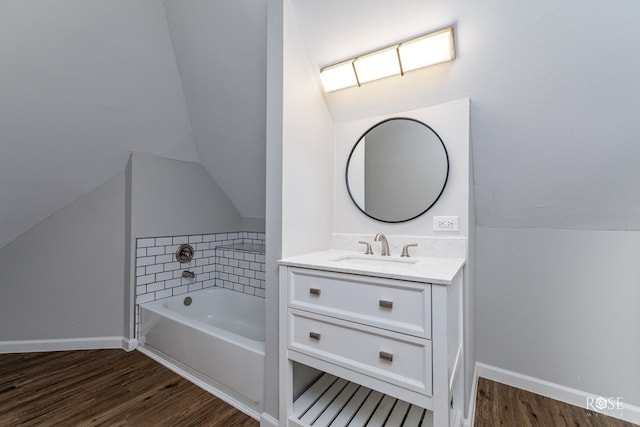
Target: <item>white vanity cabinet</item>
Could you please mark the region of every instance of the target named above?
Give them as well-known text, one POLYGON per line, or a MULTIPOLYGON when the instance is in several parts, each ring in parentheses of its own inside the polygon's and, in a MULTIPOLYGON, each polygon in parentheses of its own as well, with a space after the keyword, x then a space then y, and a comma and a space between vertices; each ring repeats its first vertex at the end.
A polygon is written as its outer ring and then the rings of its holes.
POLYGON ((451 273, 450 281, 438 277, 439 284, 419 277, 409 280, 396 278, 393 274, 375 274, 369 271, 329 268, 322 265, 309 265, 282 260, 280 271, 280 424, 289 426, 404 425, 422 425, 447 426, 460 424, 462 412, 462 261, 451 273), (304 391, 294 394, 295 384, 293 361, 326 373, 304 391))

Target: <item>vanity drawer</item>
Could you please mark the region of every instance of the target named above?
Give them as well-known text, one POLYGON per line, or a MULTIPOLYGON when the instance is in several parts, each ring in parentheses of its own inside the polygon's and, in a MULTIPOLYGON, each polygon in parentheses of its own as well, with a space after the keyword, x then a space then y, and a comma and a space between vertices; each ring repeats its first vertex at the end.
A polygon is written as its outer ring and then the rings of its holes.
POLYGON ((427 284, 379 278, 306 269, 288 268, 288 306, 386 329, 425 338, 431 338, 431 285, 427 284))
POLYGON ((329 317, 298 310, 290 309, 288 313, 289 319, 288 344, 290 349, 303 353, 378 379, 428 396, 432 396, 432 356, 430 340, 382 330, 329 317))

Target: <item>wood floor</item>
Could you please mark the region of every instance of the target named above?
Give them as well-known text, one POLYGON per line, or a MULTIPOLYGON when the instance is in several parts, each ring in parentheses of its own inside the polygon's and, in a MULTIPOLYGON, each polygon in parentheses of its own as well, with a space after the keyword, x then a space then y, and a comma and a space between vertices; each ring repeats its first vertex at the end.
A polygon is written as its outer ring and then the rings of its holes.
POLYGON ((482 378, 480 377, 477 390, 475 421, 475 427, 494 427, 498 426, 519 427, 539 426, 544 427, 562 427, 566 426, 579 427, 635 427, 636 425, 575 406, 561 402, 539 395, 482 378))
POLYGON ((137 351, 128 353, 121 350, 87 350, 60 352, 12 354, 0 354, 0 426, 172 426, 217 426, 221 427, 244 426, 258 427, 258 422, 189 382, 137 351))
MULTIPOLYGON (((81 351, 11 354, 0 354, 0 426, 154 426, 179 427, 183 426, 258 427, 258 422, 185 380, 138 351, 128 353, 121 350, 86 350, 81 351)), ((632 424, 498 383, 480 377, 476 404, 475 427, 563 427, 632 427, 632 424)))

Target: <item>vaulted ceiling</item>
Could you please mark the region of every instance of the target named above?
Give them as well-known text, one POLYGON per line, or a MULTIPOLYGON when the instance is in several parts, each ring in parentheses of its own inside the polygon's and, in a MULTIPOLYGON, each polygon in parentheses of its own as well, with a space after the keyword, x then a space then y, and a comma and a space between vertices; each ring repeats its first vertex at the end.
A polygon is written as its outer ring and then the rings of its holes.
MULTIPOLYGON (((501 227, 547 227, 607 229, 640 229, 640 143, 640 85, 636 82, 640 71, 640 5, 636 0, 542 1, 533 2, 417 0, 291 0, 311 61, 318 67, 450 24, 455 24, 458 56, 454 62, 327 95, 327 103, 336 122, 387 112, 389 102, 401 103, 404 110, 470 97, 478 224, 501 227)), ((165 6, 161 0, 0 0, 0 248, 52 213, 85 194, 121 171, 131 150, 200 160, 245 217, 264 217, 266 0, 167 0, 165 6)))
POLYGON ((219 183, 244 217, 264 217, 265 44, 266 18, 266 1, 222 0, 204 2, 195 0, 169 1, 166 8, 161 0, 0 0, 0 248, 40 221, 122 171, 132 150, 188 160, 199 160, 219 183))
POLYGON ((2 0, 0 4, 0 248, 49 215, 92 190, 124 169, 130 151, 161 153, 178 145, 193 145, 190 125, 163 7, 159 1, 99 0, 2 0))
POLYGON ((266 118, 266 0, 166 0, 167 16, 200 161, 212 176, 225 191, 243 217, 264 218, 266 158, 265 134, 266 118))

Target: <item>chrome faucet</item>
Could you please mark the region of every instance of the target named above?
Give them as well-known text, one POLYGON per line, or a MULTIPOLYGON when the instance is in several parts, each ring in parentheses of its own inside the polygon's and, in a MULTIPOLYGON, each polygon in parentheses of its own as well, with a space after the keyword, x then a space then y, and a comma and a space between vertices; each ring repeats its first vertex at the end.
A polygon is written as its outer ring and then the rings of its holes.
POLYGON ((374 241, 377 241, 381 242, 381 255, 384 256, 389 256, 390 254, 388 243, 388 241, 386 237, 383 233, 377 233, 374 238, 374 241))

